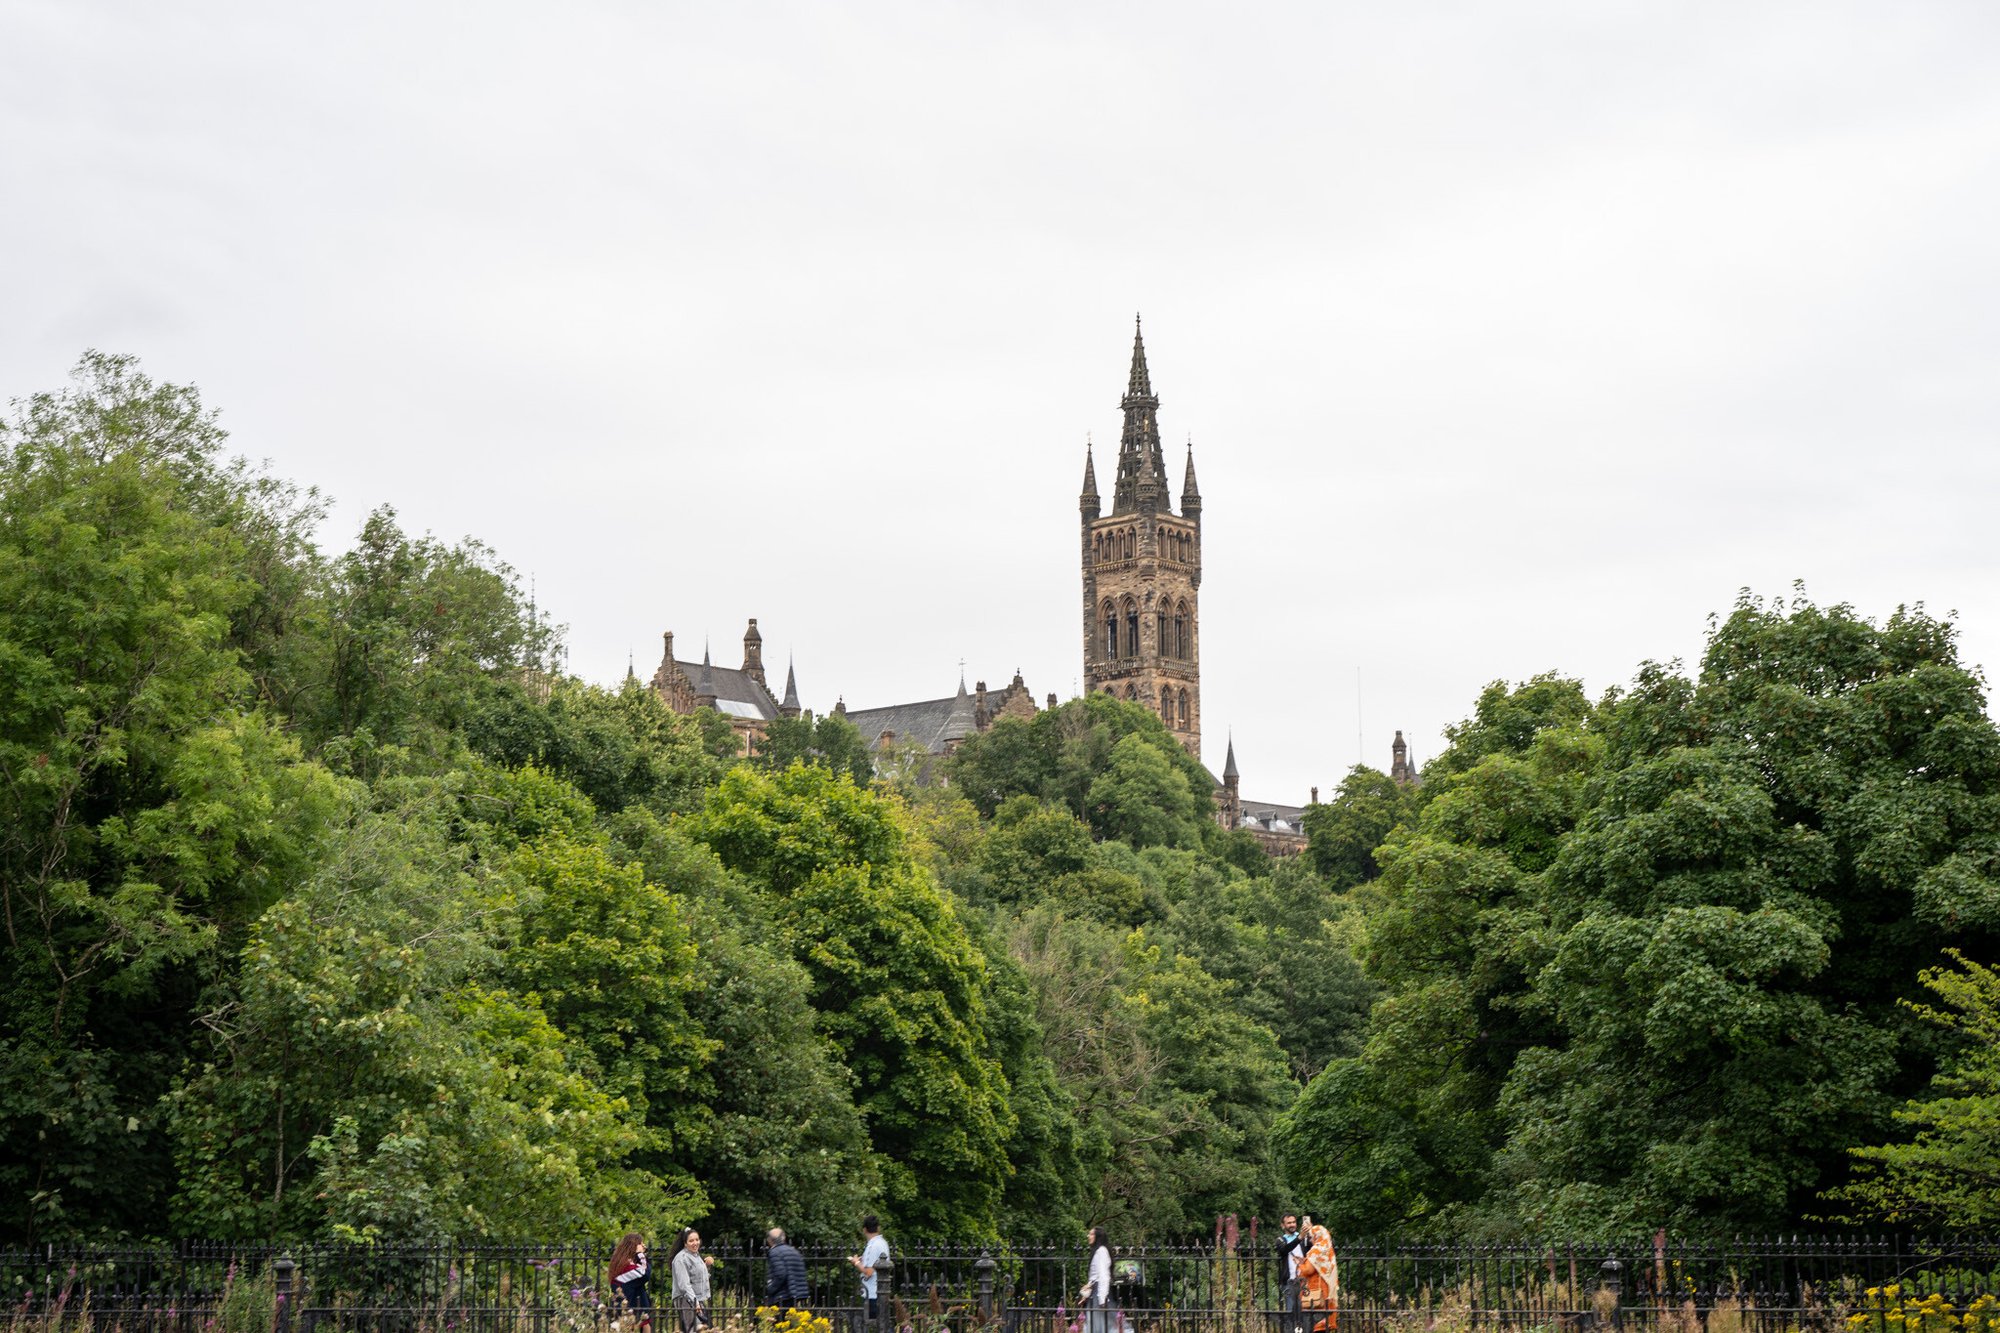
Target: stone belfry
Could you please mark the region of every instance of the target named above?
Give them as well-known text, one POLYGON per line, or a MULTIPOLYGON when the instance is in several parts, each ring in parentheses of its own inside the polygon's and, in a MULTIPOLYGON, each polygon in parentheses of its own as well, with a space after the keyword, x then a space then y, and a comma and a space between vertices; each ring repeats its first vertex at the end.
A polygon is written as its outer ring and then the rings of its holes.
POLYGON ((1080 501, 1085 688, 1136 701, 1154 710, 1191 753, 1200 754, 1198 591, 1201 576, 1200 501, 1189 444, 1179 514, 1175 515, 1157 417, 1159 400, 1152 390, 1142 334, 1137 325, 1127 388, 1121 402, 1124 419, 1110 514, 1104 514, 1089 447, 1080 501))

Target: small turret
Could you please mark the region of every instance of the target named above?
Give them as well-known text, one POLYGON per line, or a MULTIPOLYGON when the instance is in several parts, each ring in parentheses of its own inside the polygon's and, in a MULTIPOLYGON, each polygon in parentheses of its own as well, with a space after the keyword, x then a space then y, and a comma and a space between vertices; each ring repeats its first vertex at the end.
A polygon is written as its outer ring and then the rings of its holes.
POLYGON ((695 701, 698 707, 714 708, 718 698, 714 682, 709 648, 705 642, 702 664, 697 680, 695 701))
POLYGON ((1201 512, 1201 498, 1198 488, 1192 450, 1191 436, 1188 441, 1181 501, 1182 514, 1191 522, 1198 526, 1201 512))
POLYGON ((1240 777, 1234 753, 1232 734, 1228 743, 1221 787, 1217 793, 1217 821, 1224 829, 1235 830, 1241 826, 1242 812, 1239 785, 1240 777))
POLYGON ((761 655, 762 636, 757 627, 757 620, 753 616, 749 621, 743 640, 744 656, 742 669, 745 674, 756 680, 759 685, 767 685, 761 655))
POLYGON ((794 665, 788 656, 788 666, 783 699, 779 708, 780 717, 792 719, 798 718, 802 712, 796 686, 794 665))
POLYGON ((1094 471, 1094 458, 1091 444, 1087 437, 1086 452, 1086 467, 1079 502, 1080 513, 1086 523, 1100 516, 1102 506, 1094 471))

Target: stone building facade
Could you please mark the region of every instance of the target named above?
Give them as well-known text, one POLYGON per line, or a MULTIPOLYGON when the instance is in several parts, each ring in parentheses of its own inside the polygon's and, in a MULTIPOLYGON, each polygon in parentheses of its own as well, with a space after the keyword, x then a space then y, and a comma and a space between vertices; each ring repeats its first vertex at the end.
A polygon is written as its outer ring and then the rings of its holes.
POLYGON ((1079 503, 1081 528, 1082 616, 1085 688, 1141 703, 1156 711, 1185 749, 1200 755, 1199 590, 1201 575, 1201 503, 1189 444, 1179 514, 1174 511, 1157 416, 1160 400, 1152 389, 1141 329, 1136 328, 1127 388, 1120 404, 1124 419, 1110 513, 1104 513, 1089 445, 1079 503))
POLYGON ((756 754, 770 722, 779 718, 797 718, 801 712, 794 671, 789 665, 782 699, 773 695, 768 687, 762 655, 762 638, 756 618, 751 617, 743 639, 743 663, 739 669, 714 666, 707 645, 699 662, 676 659, 673 630, 663 632, 663 658, 648 684, 674 712, 686 715, 705 707, 727 716, 745 754, 756 754))

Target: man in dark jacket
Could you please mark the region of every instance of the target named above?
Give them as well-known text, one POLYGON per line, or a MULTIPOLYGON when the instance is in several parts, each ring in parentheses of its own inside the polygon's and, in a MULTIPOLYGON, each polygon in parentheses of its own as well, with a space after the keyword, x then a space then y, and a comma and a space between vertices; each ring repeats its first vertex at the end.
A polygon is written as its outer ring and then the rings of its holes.
POLYGON ((767 1267, 766 1298, 781 1309, 804 1309, 809 1306, 810 1297, 804 1260, 799 1250, 787 1242, 784 1230, 773 1227, 767 1235, 767 1267))
POLYGON ((1278 1242, 1275 1248, 1283 1313, 1276 1323, 1280 1333, 1303 1333, 1304 1321, 1302 1314, 1299 1268, 1311 1242, 1300 1230, 1296 1216, 1287 1214, 1283 1217, 1278 1242))

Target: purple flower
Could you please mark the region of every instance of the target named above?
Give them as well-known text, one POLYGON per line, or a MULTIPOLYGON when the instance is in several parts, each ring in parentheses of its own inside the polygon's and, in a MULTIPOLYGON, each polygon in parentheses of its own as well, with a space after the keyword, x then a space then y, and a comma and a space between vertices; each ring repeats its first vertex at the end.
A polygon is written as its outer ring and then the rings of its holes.
POLYGON ((570 1298, 573 1300, 581 1300, 583 1296, 583 1289, 580 1287, 574 1287, 570 1289, 570 1298))

